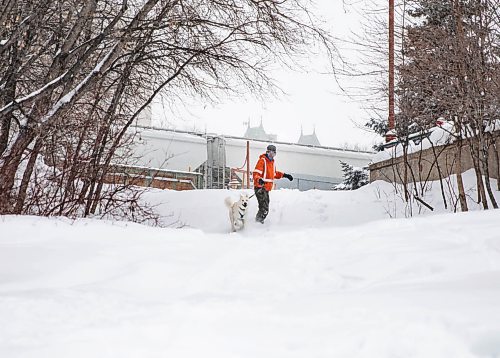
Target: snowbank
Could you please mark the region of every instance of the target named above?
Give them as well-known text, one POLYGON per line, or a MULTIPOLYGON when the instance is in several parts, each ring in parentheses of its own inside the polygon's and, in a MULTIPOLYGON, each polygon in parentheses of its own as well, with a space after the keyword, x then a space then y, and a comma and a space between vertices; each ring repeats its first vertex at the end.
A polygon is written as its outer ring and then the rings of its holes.
MULTIPOLYGON (((334 192, 281 190, 271 193, 271 212, 264 226, 250 221, 245 231, 231 234, 223 198, 238 193, 229 191, 151 192, 149 198, 170 222, 183 228, 154 228, 131 223, 11 216, 0 218, 0 356, 9 358, 28 357, 142 357, 228 357, 343 357, 499 357, 500 350, 500 211, 428 215, 410 219, 387 219, 390 212, 402 214, 405 210, 393 209, 398 197, 387 183, 375 183, 353 192, 334 192)), ((255 215, 256 203, 252 202, 249 215, 255 215)))
MULTIPOLYGON (((343 226, 352 226, 390 218, 402 218, 420 215, 433 215, 445 212, 453 212, 458 204, 456 178, 453 176, 443 181, 447 202, 447 208, 445 208, 439 182, 430 182, 426 184, 426 192, 420 197, 435 210, 431 211, 417 202, 406 204, 400 186, 396 188, 390 183, 378 181, 354 191, 328 191, 312 190, 301 192, 295 190, 283 189, 271 191, 270 213, 266 221, 273 230, 294 230, 306 228, 325 228, 343 226)), ((183 227, 200 229, 207 233, 228 233, 230 229, 227 211, 223 201, 228 196, 237 201, 240 191, 253 195, 253 190, 203 190, 183 192, 173 191, 151 190, 145 197, 146 202, 163 215, 163 224, 175 227, 183 227)), ((482 205, 474 201, 477 196, 475 173, 472 169, 463 174, 464 187, 470 211, 481 210, 482 205)), ((246 230, 239 235, 253 236, 255 232, 261 225, 249 220, 246 230)), ((257 211, 257 202, 254 197, 248 210, 248 218, 254 218, 257 211)), ((496 188, 496 180, 491 179, 492 188, 496 188)), ((496 192, 496 200, 500 204, 500 193, 496 192)))

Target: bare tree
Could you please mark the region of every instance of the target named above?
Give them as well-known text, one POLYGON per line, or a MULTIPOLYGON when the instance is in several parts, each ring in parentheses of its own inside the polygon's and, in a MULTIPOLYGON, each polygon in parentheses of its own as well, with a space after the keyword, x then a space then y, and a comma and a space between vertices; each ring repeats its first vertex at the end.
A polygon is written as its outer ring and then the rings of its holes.
POLYGON ((484 130, 492 120, 498 118, 498 56, 498 16, 495 20, 498 5, 498 1, 462 1, 454 0, 439 2, 420 0, 410 1, 410 16, 421 20, 407 27, 404 50, 407 61, 399 66, 400 80, 398 85, 400 106, 399 110, 400 126, 406 127, 410 124, 420 128, 429 128, 437 118, 441 117, 453 122, 455 126, 453 133, 457 146, 457 176, 461 206, 463 211, 467 210, 461 175, 462 152, 465 143, 470 150, 477 178, 478 200, 486 210, 488 205, 486 190, 493 206, 497 206, 489 181, 489 151, 490 143, 484 130), (486 179, 483 183, 483 175, 486 179))
POLYGON ((274 84, 268 72, 269 65, 277 63, 290 64, 297 54, 304 54, 319 44, 333 60, 333 43, 329 35, 318 26, 306 0, 244 0, 240 1, 200 0, 21 0, 0 2, 0 213, 21 213, 37 211, 45 215, 94 215, 104 208, 103 200, 111 200, 106 182, 114 163, 123 161, 127 156, 128 129, 159 92, 173 99, 182 94, 198 94, 214 100, 227 93, 249 90, 255 93, 273 92, 274 84))

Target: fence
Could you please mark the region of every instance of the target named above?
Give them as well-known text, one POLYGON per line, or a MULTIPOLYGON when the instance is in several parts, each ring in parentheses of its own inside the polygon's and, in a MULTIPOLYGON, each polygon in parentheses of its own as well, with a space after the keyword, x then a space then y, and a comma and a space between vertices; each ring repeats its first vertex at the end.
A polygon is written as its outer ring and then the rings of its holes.
POLYGON ((203 189, 203 174, 195 172, 176 171, 172 170, 150 168, 137 166, 113 165, 105 179, 105 182, 110 183, 130 184, 135 185, 163 189, 184 190, 203 189))

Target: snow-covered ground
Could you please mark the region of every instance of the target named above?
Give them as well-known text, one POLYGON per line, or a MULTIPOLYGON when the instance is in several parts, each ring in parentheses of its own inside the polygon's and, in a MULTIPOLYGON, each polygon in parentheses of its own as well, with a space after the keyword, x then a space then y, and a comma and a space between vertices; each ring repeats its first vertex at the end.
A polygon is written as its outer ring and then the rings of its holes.
MULTIPOLYGON (((229 195, 236 198, 238 193, 231 191, 152 192, 147 196, 170 222, 181 228, 155 228, 122 222, 10 216, 0 218, 0 357, 72 357, 162 357, 271 358, 288 357, 313 358, 320 357, 423 357, 500 357, 500 210, 451 214, 443 213, 439 192, 430 193, 425 199, 437 210, 410 219, 403 216, 405 210, 389 184, 375 183, 353 192, 292 191, 284 190, 271 192, 271 212, 264 226, 250 220, 244 232, 230 233, 224 198, 229 195)), ((249 216, 256 213, 256 200, 252 199, 249 216)))

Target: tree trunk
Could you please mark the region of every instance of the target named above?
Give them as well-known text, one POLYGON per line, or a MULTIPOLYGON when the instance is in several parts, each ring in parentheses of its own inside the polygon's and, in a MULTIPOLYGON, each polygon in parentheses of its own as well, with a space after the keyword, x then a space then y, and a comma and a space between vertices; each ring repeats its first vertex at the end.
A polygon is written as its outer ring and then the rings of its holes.
POLYGON ((484 176, 485 178, 484 182, 489 197, 492 204, 493 208, 498 209, 498 205, 497 203, 491 187, 490 179, 489 166, 489 142, 486 138, 481 148, 482 156, 481 160, 483 167, 484 176))
MULTIPOLYGON (((17 76, 16 72, 19 65, 19 61, 17 58, 17 48, 18 47, 14 46, 10 54, 10 62, 9 67, 7 70, 6 82, 4 86, 4 90, 0 97, 0 105, 6 104, 14 101, 16 93, 17 80, 17 76)), ((0 131, 0 156, 4 153, 7 148, 11 127, 11 124, 13 119, 12 114, 8 114, 3 116, 0 116, 1 120, 0 131)))
POLYGON ((479 142, 478 144, 478 148, 474 148, 473 139, 470 142, 470 148, 471 154, 473 161, 476 178, 478 194, 478 203, 482 203, 484 211, 489 209, 488 202, 486 196, 486 191, 484 185, 482 168, 480 155, 479 142))
POLYGON ((23 158, 23 154, 35 137, 34 131, 32 130, 21 133, 9 151, 8 156, 4 154, 2 166, 0 168, 0 214, 11 214, 13 209, 11 199, 13 193, 16 175, 23 158))
POLYGON ((1 122, 0 131, 0 156, 3 154, 7 147, 8 143, 9 136, 11 124, 11 115, 6 115, 6 116, 2 118, 1 122))
POLYGON ((28 163, 23 175, 20 188, 17 196, 14 211, 15 214, 22 214, 26 198, 27 191, 30 180, 41 148, 43 140, 40 138, 38 138, 33 149, 32 149, 28 163))
POLYGON ((447 211, 448 205, 444 189, 443 180, 443 176, 436 151, 434 144, 431 144, 431 146, 433 151, 434 159, 434 163, 432 164, 436 165, 436 168, 438 172, 442 199, 443 199, 444 207, 447 211))
POLYGON ((408 144, 407 142, 403 149, 404 169, 403 177, 404 193, 405 201, 407 204, 409 200, 408 185, 408 165, 409 167, 408 158, 408 144))
POLYGON ((463 212, 467 212, 468 210, 462 175, 462 141, 460 138, 457 142, 457 183, 459 194, 459 199, 462 213, 463 212))
POLYGON ((500 164, 499 147, 497 144, 498 138, 500 137, 496 137, 493 142, 493 146, 496 164, 496 171, 497 187, 497 191, 500 191, 500 164))

